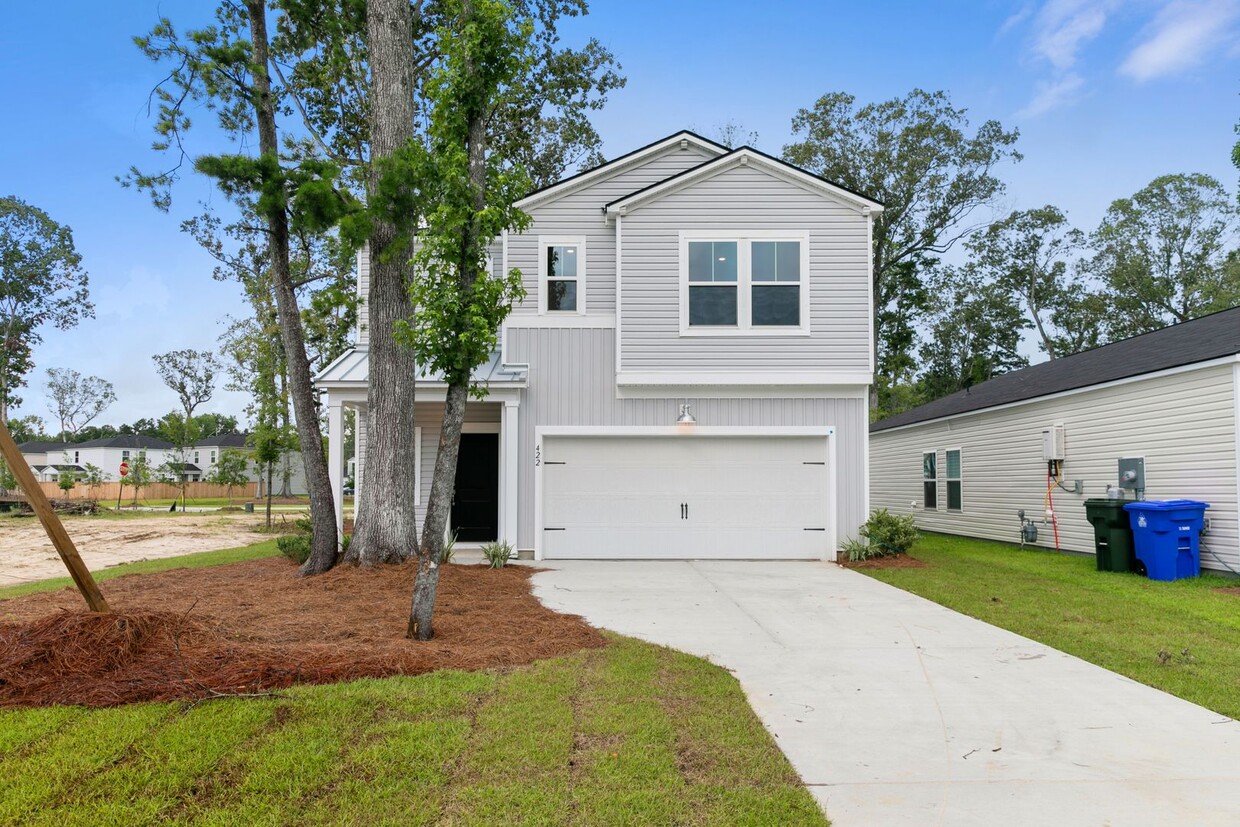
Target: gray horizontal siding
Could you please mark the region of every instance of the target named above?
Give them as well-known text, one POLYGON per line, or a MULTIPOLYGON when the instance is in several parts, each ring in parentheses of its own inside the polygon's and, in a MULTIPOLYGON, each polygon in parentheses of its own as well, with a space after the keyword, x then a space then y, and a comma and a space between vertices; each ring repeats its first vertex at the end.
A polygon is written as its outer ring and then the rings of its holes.
MULTIPOLYGON (((1079 496, 1055 488, 1053 499, 1063 550, 1093 552, 1092 530, 1085 518, 1083 499, 1104 496, 1107 484, 1117 484, 1117 458, 1144 455, 1148 487, 1146 499, 1196 499, 1210 503, 1211 532, 1203 538, 1207 547, 1234 568, 1240 568, 1240 531, 1237 522, 1237 409, 1232 366, 1221 366, 1140 381, 873 434, 871 438, 871 500, 874 507, 885 507, 899 513, 914 513, 921 528, 946 533, 1019 542, 1017 510, 1022 509, 1039 524, 1039 547, 1054 546, 1052 527, 1041 523, 1047 475, 1042 448, 1042 430, 1062 422, 1066 435, 1065 485, 1083 479, 1086 494, 1079 496), (946 512, 944 451, 962 448, 963 510, 946 512), (922 510, 922 452, 936 450, 940 475, 939 511, 922 510)), ((1203 551, 1202 565, 1209 568, 1223 567, 1203 551)))
POLYGON ((645 372, 696 370, 721 372, 751 369, 798 371, 839 369, 866 370, 869 363, 869 270, 867 220, 854 209, 752 167, 740 166, 640 207, 622 220, 622 371, 645 372), (738 336, 680 337, 679 233, 683 230, 732 230, 809 230, 810 337, 738 336))
MULTIPOLYGON (((528 389, 524 391, 520 408, 519 481, 519 543, 522 548, 534 547, 534 471, 532 462, 535 426, 570 425, 618 426, 664 426, 674 424, 682 399, 616 399, 613 329, 511 329, 508 334, 511 360, 530 364, 528 389)), ((865 401, 858 399, 690 399, 697 422, 706 426, 800 426, 831 425, 836 427, 839 538, 854 536, 865 515, 864 455, 867 422, 865 401)))
POLYGON ((538 285, 539 280, 537 238, 539 234, 585 236, 587 261, 586 288, 588 313, 615 313, 615 224, 605 222, 601 210, 609 202, 696 166, 714 156, 690 144, 687 149, 669 148, 639 166, 621 171, 613 176, 551 202, 528 210, 535 223, 523 234, 509 236, 507 268, 520 268, 523 274, 523 284, 528 294, 524 302, 514 310, 514 314, 536 314, 539 306, 538 285))

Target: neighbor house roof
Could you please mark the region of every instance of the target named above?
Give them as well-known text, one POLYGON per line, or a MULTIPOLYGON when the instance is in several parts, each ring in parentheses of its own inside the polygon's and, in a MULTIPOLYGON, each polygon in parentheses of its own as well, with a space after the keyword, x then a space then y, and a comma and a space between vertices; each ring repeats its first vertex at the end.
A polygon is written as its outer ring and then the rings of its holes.
POLYGON ((121 434, 116 436, 105 437, 81 443, 74 446, 76 448, 90 448, 101 447, 135 449, 155 448, 160 449, 166 449, 175 447, 171 442, 158 438, 133 434, 121 434))
POLYGON ((70 443, 66 443, 43 441, 28 441, 18 445, 18 448, 21 453, 42 453, 58 451, 62 451, 70 447, 70 443))
POLYGON ((966 413, 1187 365, 1240 354, 1240 306, 1079 353, 1045 362, 1003 375, 873 424, 869 430, 875 432, 966 413))
POLYGON ((231 434, 221 434, 203 438, 196 441, 193 447, 210 447, 241 448, 246 447, 247 434, 229 433, 231 434))
POLYGON ((831 196, 859 209, 867 209, 876 213, 885 208, 881 202, 789 163, 747 146, 743 146, 609 202, 604 209, 608 215, 622 215, 629 210, 700 180, 712 177, 732 168, 752 165, 806 188, 831 196))
POLYGON ((692 145, 709 153, 721 155, 729 152, 727 147, 687 130, 682 130, 597 166, 531 192, 515 203, 516 207, 524 209, 538 203, 557 198, 599 179, 612 175, 642 162, 645 158, 681 144, 692 145))

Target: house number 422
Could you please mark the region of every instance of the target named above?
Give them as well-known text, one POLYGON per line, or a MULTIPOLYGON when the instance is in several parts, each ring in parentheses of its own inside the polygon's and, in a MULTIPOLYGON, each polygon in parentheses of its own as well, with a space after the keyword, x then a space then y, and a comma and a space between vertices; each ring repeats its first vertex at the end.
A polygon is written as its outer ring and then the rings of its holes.
POLYGON ((536 445, 535 450, 534 463, 536 467, 541 466, 541 445, 536 445))

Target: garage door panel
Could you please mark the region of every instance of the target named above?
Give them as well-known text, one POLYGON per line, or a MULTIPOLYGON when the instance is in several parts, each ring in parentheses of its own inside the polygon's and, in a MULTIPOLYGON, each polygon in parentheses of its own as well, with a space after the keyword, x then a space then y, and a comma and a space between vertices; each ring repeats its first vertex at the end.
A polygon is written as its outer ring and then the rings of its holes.
POLYGON ((549 437, 544 440, 542 553, 547 558, 733 558, 828 558, 828 486, 825 437, 693 437, 549 437))

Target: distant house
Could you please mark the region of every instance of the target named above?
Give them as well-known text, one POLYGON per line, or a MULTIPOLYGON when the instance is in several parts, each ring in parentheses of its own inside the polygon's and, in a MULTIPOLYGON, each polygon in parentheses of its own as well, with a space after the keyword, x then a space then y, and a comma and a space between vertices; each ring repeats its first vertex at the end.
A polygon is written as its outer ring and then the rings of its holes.
POLYGON ((119 434, 66 446, 64 453, 67 459, 72 454, 74 464, 84 466, 89 463, 101 469, 105 480, 115 481, 120 479, 119 469, 122 462, 131 462, 143 456, 153 470, 171 458, 175 446, 167 440, 135 434, 119 434))
MULTIPOLYGON (((248 444, 249 434, 232 433, 211 436, 196 441, 187 453, 187 460, 199 469, 203 480, 208 479, 224 451, 233 449, 252 456, 254 449, 248 444)), ((308 490, 305 479, 304 466, 299 452, 286 452, 275 466, 272 489, 277 496, 287 495, 298 496, 306 494, 308 490)), ((266 469, 258 466, 251 457, 247 469, 248 479, 255 484, 254 497, 266 496, 266 469)))
POLYGON ((1210 503, 1208 533, 1203 536, 1202 567, 1240 570, 1240 534, 1237 523, 1240 476, 1237 447, 1240 436, 1240 307, 1009 373, 870 426, 870 503, 901 513, 912 511, 923 530, 1017 542, 1020 510, 1039 525, 1039 546, 1054 545, 1054 525, 1043 523, 1051 453, 1061 456, 1059 486, 1049 487, 1061 549, 1092 553, 1093 535, 1081 501, 1106 495, 1107 486, 1119 486, 1119 459, 1142 460, 1146 499, 1195 499, 1210 503))
POLYGON ((63 453, 70 445, 65 443, 46 441, 27 441, 17 446, 37 479, 41 481, 57 481, 60 471, 55 466, 64 464, 63 453))

